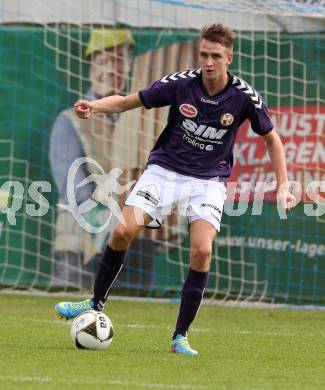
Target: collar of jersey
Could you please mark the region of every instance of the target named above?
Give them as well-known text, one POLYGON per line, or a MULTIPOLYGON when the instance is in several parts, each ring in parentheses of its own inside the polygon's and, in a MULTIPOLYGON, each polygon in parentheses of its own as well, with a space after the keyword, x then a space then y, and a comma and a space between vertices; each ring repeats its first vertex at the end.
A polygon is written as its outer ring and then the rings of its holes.
POLYGON ((202 80, 202 72, 200 73, 199 78, 201 88, 204 94, 207 99, 211 99, 220 97, 232 86, 233 78, 233 74, 227 71, 228 77, 228 81, 226 85, 218 94, 210 96, 206 91, 202 80))

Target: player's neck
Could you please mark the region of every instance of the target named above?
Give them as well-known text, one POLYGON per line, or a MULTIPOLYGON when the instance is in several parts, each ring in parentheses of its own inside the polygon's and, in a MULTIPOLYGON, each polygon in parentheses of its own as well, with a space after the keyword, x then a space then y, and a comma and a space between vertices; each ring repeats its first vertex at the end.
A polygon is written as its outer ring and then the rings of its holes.
POLYGON ((217 79, 206 79, 203 75, 202 79, 204 87, 209 96, 213 96, 219 94, 227 85, 229 81, 229 76, 227 72, 217 79))

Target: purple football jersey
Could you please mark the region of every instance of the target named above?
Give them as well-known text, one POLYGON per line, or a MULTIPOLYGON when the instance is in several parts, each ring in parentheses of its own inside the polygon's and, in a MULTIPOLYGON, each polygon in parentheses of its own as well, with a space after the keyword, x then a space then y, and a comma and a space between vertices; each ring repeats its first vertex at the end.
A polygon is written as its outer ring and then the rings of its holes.
POLYGON ((205 90, 202 82, 201 69, 180 72, 165 76, 147 88, 139 92, 139 96, 145 107, 149 109, 155 107, 170 106, 167 124, 149 155, 148 164, 155 164, 178 173, 198 178, 208 179, 218 177, 223 180, 230 176, 233 164, 233 150, 236 134, 240 125, 249 118, 253 130, 260 135, 265 135, 273 129, 273 125, 269 117, 266 105, 259 94, 243 80, 229 73, 229 81, 225 89, 215 96, 209 96, 205 90))

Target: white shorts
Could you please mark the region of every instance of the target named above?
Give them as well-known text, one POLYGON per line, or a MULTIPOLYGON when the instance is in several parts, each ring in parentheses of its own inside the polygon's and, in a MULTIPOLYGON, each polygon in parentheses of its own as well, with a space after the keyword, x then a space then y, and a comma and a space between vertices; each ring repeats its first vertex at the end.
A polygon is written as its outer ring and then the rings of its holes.
POLYGON ((135 185, 125 203, 126 205, 140 208, 150 215, 153 219, 147 227, 155 228, 159 228, 164 218, 171 214, 172 209, 177 207, 179 213, 187 218, 188 224, 198 219, 202 219, 210 223, 219 231, 224 202, 226 198, 226 186, 216 178, 209 180, 195 178, 179 174, 168 170, 157 165, 152 164, 148 166, 135 185))

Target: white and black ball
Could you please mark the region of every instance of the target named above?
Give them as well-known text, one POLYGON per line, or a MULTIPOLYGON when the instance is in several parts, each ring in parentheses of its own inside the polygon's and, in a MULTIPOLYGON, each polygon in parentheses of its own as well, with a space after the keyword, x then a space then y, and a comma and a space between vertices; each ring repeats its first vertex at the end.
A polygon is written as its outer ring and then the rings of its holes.
POLYGON ((103 313, 93 310, 89 310, 82 313, 76 317, 73 321, 71 325, 71 337, 77 348, 83 349, 100 350, 104 350, 108 348, 112 341, 113 337, 114 331, 112 323, 108 317, 103 313))

